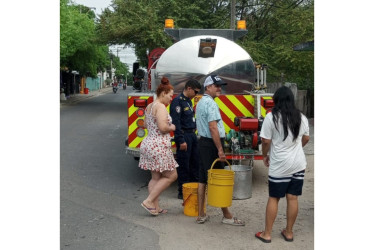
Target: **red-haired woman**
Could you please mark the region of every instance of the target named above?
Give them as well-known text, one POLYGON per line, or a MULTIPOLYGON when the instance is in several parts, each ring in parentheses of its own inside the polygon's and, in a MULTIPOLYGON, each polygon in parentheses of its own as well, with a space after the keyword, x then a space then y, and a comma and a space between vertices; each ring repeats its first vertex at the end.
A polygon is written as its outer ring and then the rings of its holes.
POLYGON ((174 158, 173 154, 171 150, 170 132, 175 130, 175 126, 166 108, 166 105, 170 104, 173 96, 173 87, 167 78, 163 77, 159 86, 156 91, 157 98, 152 103, 147 106, 146 111, 145 125, 148 130, 148 135, 142 142, 140 149, 140 156, 139 167, 142 169, 151 171, 152 178, 149 183, 148 186, 149 195, 140 205, 153 215, 157 215, 160 213, 166 213, 167 211, 159 207, 159 195, 177 179, 177 173, 176 169, 178 165, 174 158))

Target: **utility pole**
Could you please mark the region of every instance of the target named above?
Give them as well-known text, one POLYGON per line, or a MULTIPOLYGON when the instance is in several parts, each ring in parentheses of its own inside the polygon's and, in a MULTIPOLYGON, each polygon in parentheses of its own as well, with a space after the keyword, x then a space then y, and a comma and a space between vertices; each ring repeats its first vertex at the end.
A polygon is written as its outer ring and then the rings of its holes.
POLYGON ((113 82, 113 65, 112 67, 113 59, 113 54, 112 53, 110 54, 111 62, 110 72, 111 74, 111 79, 113 82))
POLYGON ((236 0, 231 0, 231 18, 230 27, 231 29, 235 29, 235 25, 236 13, 236 0))

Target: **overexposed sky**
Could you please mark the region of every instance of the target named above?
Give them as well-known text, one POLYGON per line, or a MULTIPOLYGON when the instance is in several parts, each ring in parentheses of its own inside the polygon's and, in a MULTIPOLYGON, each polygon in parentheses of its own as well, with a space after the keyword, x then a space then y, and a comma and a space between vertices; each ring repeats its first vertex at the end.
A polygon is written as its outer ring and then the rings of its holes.
POLYGON ((96 9, 96 15, 100 15, 105 8, 109 7, 109 6, 112 2, 112 0, 73 0, 75 3, 85 5, 83 6, 91 7, 95 7, 96 9))

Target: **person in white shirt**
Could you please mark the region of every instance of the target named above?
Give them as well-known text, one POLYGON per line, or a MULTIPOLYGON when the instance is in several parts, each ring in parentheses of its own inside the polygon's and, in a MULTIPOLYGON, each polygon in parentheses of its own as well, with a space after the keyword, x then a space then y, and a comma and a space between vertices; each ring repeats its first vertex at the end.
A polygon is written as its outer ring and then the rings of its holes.
POLYGON ((274 93, 273 99, 275 105, 271 112, 266 115, 261 131, 263 160, 266 167, 269 167, 268 181, 269 189, 269 196, 266 211, 265 231, 256 233, 254 236, 265 243, 270 243, 273 224, 277 215, 278 209, 278 203, 280 199, 286 196, 287 202, 287 227, 280 232, 285 241, 293 241, 293 233, 292 229, 298 213, 298 198, 302 193, 302 189, 306 164, 306 160, 303 148, 309 141, 309 128, 307 119, 295 106, 295 102, 293 93, 288 87, 282 86, 274 93))

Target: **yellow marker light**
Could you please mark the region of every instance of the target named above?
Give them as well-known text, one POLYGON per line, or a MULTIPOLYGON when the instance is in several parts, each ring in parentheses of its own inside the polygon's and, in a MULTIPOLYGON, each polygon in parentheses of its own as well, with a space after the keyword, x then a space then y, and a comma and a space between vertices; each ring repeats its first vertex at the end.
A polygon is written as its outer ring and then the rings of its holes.
POLYGON ((173 19, 165 19, 165 28, 174 28, 174 23, 173 19))
POLYGON ((246 21, 244 20, 238 20, 237 23, 237 29, 240 30, 245 30, 246 28, 246 21))

